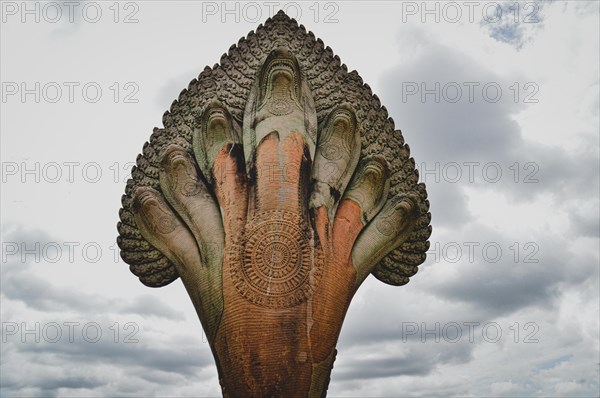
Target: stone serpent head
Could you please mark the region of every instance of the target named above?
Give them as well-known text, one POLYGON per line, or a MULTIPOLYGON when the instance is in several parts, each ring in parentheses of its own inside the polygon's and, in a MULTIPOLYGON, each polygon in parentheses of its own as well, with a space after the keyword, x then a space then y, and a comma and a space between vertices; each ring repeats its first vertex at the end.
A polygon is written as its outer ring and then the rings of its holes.
POLYGON ((215 358, 225 396, 320 396, 325 394, 335 354, 335 347, 346 311, 356 290, 371 273, 386 283, 404 285, 424 260, 431 231, 425 185, 417 183, 418 175, 407 145, 380 103, 355 72, 349 73, 332 51, 281 12, 223 56, 220 65, 206 69, 181 95, 164 118, 165 129, 157 129, 137 161, 123 199, 118 242, 133 273, 149 286, 163 286, 180 276, 198 313, 215 358))

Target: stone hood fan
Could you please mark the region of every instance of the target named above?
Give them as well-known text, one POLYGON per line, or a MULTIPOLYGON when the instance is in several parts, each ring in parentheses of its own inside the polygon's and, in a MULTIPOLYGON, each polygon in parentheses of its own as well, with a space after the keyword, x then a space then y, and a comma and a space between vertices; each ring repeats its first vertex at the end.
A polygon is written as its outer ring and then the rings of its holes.
POLYGON ((184 89, 163 118, 164 128, 156 128, 137 159, 123 196, 118 227, 121 256, 141 282, 150 287, 164 286, 181 277, 206 332, 215 359, 224 396, 325 396, 335 355, 335 347, 347 308, 357 288, 369 274, 390 285, 405 285, 425 258, 431 232, 429 207, 425 185, 420 183, 408 146, 386 110, 355 71, 350 72, 324 43, 281 11, 229 49, 212 69, 208 67, 184 89))

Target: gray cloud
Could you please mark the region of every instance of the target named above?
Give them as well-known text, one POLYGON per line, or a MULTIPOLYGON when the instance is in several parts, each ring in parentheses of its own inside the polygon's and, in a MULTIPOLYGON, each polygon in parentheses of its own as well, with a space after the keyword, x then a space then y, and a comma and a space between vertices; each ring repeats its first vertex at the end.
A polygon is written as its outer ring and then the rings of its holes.
POLYGON ((143 295, 130 300, 117 299, 93 295, 77 290, 68 291, 54 286, 46 280, 35 275, 34 268, 24 264, 4 264, 2 271, 3 282, 2 293, 6 298, 21 301, 31 308, 40 311, 77 311, 90 314, 102 313, 109 309, 118 314, 137 314, 143 316, 150 316, 176 320, 184 319, 183 313, 170 307, 157 297, 148 295, 143 295))
MULTIPOLYGON (((440 338, 441 342, 427 345, 419 341, 412 340, 409 344, 398 341, 396 347, 398 354, 394 355, 391 350, 382 350, 375 348, 375 352, 380 353, 374 357, 361 358, 359 354, 350 359, 340 359, 335 368, 335 380, 349 380, 372 379, 400 376, 425 376, 431 374, 438 366, 448 363, 458 364, 470 361, 472 357, 472 346, 462 343, 458 344, 446 343, 440 338)), ((381 347, 381 342, 375 346, 381 347)))
POLYGON ((600 224, 597 211, 590 214, 582 214, 576 210, 569 214, 570 221, 573 227, 573 233, 586 237, 596 238, 600 237, 600 224))
POLYGON ((516 242, 519 252, 517 256, 513 240, 487 228, 471 226, 469 233, 474 238, 465 240, 476 244, 472 261, 469 257, 467 248, 463 245, 459 263, 452 264, 456 272, 453 276, 433 279, 427 288, 434 294, 453 300, 459 300, 471 306, 479 307, 490 317, 501 316, 528 307, 552 308, 560 298, 565 285, 577 286, 592 281, 596 278, 594 262, 598 261, 585 253, 581 254, 570 251, 557 236, 545 235, 538 236, 530 242, 516 242))
POLYGON ((136 297, 130 300, 113 298, 109 296, 92 295, 77 289, 67 290, 57 287, 47 280, 36 275, 36 267, 48 267, 46 263, 33 264, 29 262, 32 257, 23 257, 19 254, 23 247, 32 249, 37 244, 41 247, 57 241, 41 230, 28 231, 18 228, 12 231, 4 230, 4 242, 17 243, 17 249, 2 266, 0 272, 2 276, 2 294, 9 299, 21 301, 29 307, 39 311, 76 311, 88 314, 104 314, 109 308, 111 312, 119 314, 134 314, 182 321, 185 317, 183 313, 170 307, 157 297, 147 294, 136 297))
MULTIPOLYGON (((151 295, 141 295, 131 299, 93 295, 80 290, 59 288, 53 282, 37 275, 35 271, 51 265, 42 263, 36 265, 18 261, 19 253, 3 264, 1 269, 3 313, 2 338, 2 384, 0 394, 4 396, 57 396, 85 394, 90 395, 152 395, 152 385, 157 395, 166 386, 191 385, 207 377, 215 377, 216 370, 208 344, 203 342, 198 329, 193 330, 193 336, 182 331, 170 334, 166 339, 152 327, 144 329, 145 324, 153 325, 154 322, 139 322, 140 317, 160 322, 185 322, 185 315, 165 304, 163 300, 151 295), (107 367, 128 375, 128 381, 115 380, 114 374, 103 369, 107 367), (7 311, 5 306, 13 309, 17 303, 24 305, 26 313, 7 311), (25 363, 29 371, 23 372, 8 364, 25 363), (58 365, 61 373, 54 372, 58 365)), ((33 247, 35 243, 54 242, 48 234, 41 230, 31 231, 4 226, 3 231, 4 241, 24 243, 24 247, 33 247)))
MULTIPOLYGON (((513 200, 527 202, 543 197, 551 197, 558 203, 569 200, 588 201, 593 199, 597 203, 597 194, 600 189, 598 174, 599 158, 597 143, 577 153, 568 153, 564 148, 537 144, 524 139, 521 130, 512 117, 529 104, 515 103, 510 87, 518 78, 511 79, 500 76, 484 67, 475 59, 438 43, 432 43, 421 37, 425 44, 417 57, 392 68, 382 76, 382 99, 410 145, 423 181, 427 183, 435 225, 456 228, 471 220, 463 190, 467 188, 490 189, 513 200), (455 83, 461 87, 462 97, 456 104, 444 99, 453 95, 444 96, 442 87, 448 83, 455 83), (487 84, 497 85, 503 92, 498 102, 486 101, 481 89, 487 84), (422 98, 423 87, 432 90, 437 82, 441 85, 439 103, 432 93, 422 98), (469 87, 465 84, 477 84, 473 97, 473 103, 469 101, 469 87), (413 96, 406 93, 411 84, 420 91, 413 96)), ((581 227, 584 235, 589 234, 592 227, 574 217, 574 228, 581 227)), ((566 211, 576 211, 575 204, 566 211)))

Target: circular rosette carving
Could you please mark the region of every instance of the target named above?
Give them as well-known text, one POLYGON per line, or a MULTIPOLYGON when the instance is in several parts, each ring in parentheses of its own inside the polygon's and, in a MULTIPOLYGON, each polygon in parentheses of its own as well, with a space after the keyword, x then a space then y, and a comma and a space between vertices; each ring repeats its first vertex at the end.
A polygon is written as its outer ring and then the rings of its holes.
POLYGON ((281 116, 289 114, 292 112, 292 107, 289 100, 283 99, 277 99, 269 103, 269 111, 273 114, 279 116, 281 116))
POLYGON ((257 305, 270 308, 284 308, 298 305, 307 300, 312 294, 322 273, 323 255, 322 250, 311 246, 312 236, 299 215, 285 211, 271 211, 259 214, 248 222, 243 232, 231 249, 229 266, 233 282, 238 292, 251 302, 257 305))

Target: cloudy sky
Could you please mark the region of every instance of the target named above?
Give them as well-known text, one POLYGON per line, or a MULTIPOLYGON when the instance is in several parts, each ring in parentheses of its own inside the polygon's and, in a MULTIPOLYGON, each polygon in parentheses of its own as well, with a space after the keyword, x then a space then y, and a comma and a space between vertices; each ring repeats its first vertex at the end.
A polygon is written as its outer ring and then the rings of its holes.
MULTIPOLYGON (((599 3, 594 1, 452 2, 280 2, 278 3, 335 51, 350 70, 356 69, 380 98, 410 146, 430 195, 433 231, 428 259, 408 285, 398 288, 385 285, 371 277, 361 287, 350 308, 340 338, 329 393, 332 397, 448 396, 599 396, 599 3)), ((228 48, 273 13, 270 3, 133 1, 129 2, 1 2, 1 156, 2 170, 1 359, 0 396, 220 396, 220 391, 211 354, 192 306, 180 281, 158 290, 143 287, 118 257, 115 241, 120 199, 132 162, 169 105, 206 64, 213 65, 228 48)))

